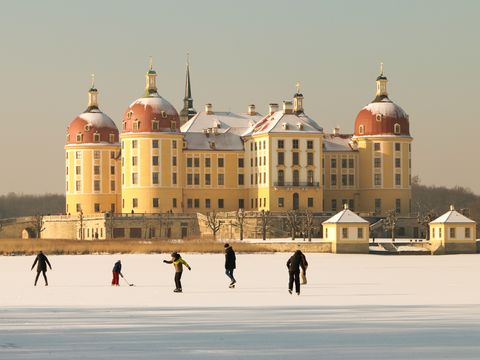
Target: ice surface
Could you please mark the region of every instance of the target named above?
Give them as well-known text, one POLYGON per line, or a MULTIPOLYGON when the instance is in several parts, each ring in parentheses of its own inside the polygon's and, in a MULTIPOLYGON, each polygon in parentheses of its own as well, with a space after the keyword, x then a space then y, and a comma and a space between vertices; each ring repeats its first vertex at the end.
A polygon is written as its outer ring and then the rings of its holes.
POLYGON ((184 294, 173 294, 173 266, 161 263, 167 255, 112 255, 48 256, 54 270, 48 272, 50 286, 33 286, 34 271, 30 272, 33 257, 0 257, 0 273, 2 284, 0 296, 0 359, 307 359, 478 359, 480 331, 480 292, 476 284, 480 268, 479 255, 435 256, 397 256, 306 254, 309 262, 308 281, 300 296, 288 295, 286 261, 290 254, 237 254, 237 288, 228 290, 228 280, 223 271, 223 254, 182 254, 192 267, 192 271, 185 271, 183 277, 184 294), (124 275, 136 286, 109 286, 113 262, 122 259, 124 275))

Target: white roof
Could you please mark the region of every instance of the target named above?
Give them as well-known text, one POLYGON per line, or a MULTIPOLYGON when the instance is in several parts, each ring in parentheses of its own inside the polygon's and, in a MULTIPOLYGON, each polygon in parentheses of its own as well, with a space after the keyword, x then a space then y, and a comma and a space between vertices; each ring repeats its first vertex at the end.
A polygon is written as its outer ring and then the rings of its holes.
POLYGON ((272 114, 267 115, 244 133, 244 135, 251 135, 269 133, 307 133, 305 132, 323 133, 323 128, 320 126, 313 120, 304 114, 285 113, 282 109, 272 114))
POLYGON ((176 109, 164 98, 157 94, 153 94, 147 97, 143 97, 136 100, 130 104, 130 108, 135 105, 139 104, 143 105, 145 110, 149 105, 155 113, 159 113, 164 110, 168 115, 176 115, 177 113, 176 109))
POLYGON ((447 223, 456 224, 471 224, 476 222, 472 220, 463 215, 458 212, 451 205, 450 211, 447 212, 431 222, 429 223, 432 224, 443 224, 447 223))
POLYGON ((389 117, 398 118, 408 118, 408 114, 398 105, 393 102, 387 98, 386 98, 380 102, 373 102, 369 104, 363 108, 369 111, 373 114, 382 114, 389 117))
POLYGON ((181 128, 181 132, 185 133, 192 132, 203 133, 205 129, 216 128, 217 133, 229 132, 240 135, 249 128, 257 123, 263 116, 257 113, 256 115, 240 114, 229 112, 213 112, 211 115, 203 111, 197 114, 184 124, 181 128))
POLYGON ((85 112, 79 115, 80 118, 84 120, 90 125, 94 127, 101 128, 106 128, 117 129, 117 127, 111 118, 99 110, 98 109, 94 109, 89 112, 85 112))
POLYGON ((352 137, 343 135, 344 136, 326 135, 325 134, 323 145, 324 143, 324 151, 331 152, 350 152, 354 151, 350 143, 351 142, 351 138, 352 137))
POLYGON ((210 133, 206 134, 202 133, 184 133, 184 139, 186 142, 186 149, 197 150, 231 150, 235 151, 237 150, 241 151, 244 149, 243 142, 240 136, 233 134, 229 132, 221 133, 214 134, 210 133))
POLYGON ((332 217, 322 223, 322 224, 349 223, 359 224, 360 223, 368 223, 368 221, 359 216, 350 210, 348 209, 344 209, 332 217))

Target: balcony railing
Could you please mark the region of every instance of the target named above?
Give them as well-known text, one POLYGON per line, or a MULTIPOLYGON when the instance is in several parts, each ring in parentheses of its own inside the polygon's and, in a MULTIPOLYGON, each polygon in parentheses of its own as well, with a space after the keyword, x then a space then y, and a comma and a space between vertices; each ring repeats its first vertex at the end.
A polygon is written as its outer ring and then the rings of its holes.
POLYGON ((317 182, 274 182, 274 186, 277 187, 319 187, 321 183, 317 182))

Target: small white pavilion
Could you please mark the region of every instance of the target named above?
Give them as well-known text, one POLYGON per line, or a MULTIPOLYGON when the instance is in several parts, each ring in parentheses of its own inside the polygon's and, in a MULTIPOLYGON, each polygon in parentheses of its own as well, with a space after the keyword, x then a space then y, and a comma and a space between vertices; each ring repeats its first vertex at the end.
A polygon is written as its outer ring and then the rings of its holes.
POLYGON ((476 253, 476 222, 456 211, 453 206, 450 206, 450 210, 436 219, 429 223, 431 248, 433 254, 448 254, 471 253, 476 253))
POLYGON ((329 219, 322 223, 323 229, 324 240, 329 240, 332 244, 332 253, 369 253, 369 222, 348 209, 348 205, 344 204, 344 209, 329 219))

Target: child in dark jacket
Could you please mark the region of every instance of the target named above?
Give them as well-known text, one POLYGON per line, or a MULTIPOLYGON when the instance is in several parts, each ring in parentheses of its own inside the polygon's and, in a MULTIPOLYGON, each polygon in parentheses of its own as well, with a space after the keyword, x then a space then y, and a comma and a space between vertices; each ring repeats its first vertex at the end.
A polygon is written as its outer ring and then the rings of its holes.
POLYGON ((112 272, 113 276, 112 282, 112 286, 119 286, 119 276, 123 277, 122 272, 121 274, 122 265, 120 260, 118 260, 114 265, 112 272))
POLYGON ((190 270, 192 269, 191 268, 187 262, 181 258, 180 254, 179 253, 175 252, 171 254, 172 258, 171 260, 163 260, 163 262, 169 264, 173 264, 175 269, 175 275, 174 279, 176 288, 175 287, 174 292, 181 293, 182 291, 181 279, 183 271, 183 265, 184 265, 190 270))

